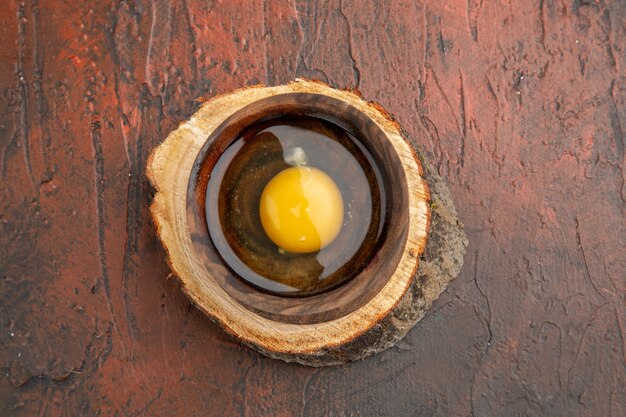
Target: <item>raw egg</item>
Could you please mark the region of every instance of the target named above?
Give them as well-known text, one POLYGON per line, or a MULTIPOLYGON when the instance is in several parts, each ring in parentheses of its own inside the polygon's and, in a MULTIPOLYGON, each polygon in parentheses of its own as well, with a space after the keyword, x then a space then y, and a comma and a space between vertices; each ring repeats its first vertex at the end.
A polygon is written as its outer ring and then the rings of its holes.
POLYGON ((305 166, 296 166, 281 171, 268 182, 262 193, 260 201, 260 216, 262 227, 269 238, 280 248, 292 253, 307 253, 316 252, 333 242, 340 232, 343 223, 344 207, 342 195, 337 185, 329 175, 317 168, 305 166))

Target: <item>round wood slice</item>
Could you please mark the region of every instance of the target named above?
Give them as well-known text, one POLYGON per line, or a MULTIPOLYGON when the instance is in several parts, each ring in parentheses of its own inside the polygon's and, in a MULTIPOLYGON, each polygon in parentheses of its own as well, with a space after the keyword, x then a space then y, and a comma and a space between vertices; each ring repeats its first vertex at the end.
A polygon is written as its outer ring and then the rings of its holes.
MULTIPOLYGON (((424 315, 427 310, 460 270, 467 245, 467 238, 459 221, 448 188, 420 153, 417 145, 378 104, 365 102, 356 92, 337 90, 319 82, 297 80, 287 85, 274 87, 252 86, 210 99, 191 118, 170 134, 151 155, 147 167, 147 174, 156 191, 151 210, 157 232, 167 252, 170 265, 186 293, 200 309, 243 343, 271 357, 312 366, 334 365, 362 358, 389 348, 403 337, 424 315), (199 155, 214 160, 220 156, 214 148, 206 148, 234 117, 262 102, 283 97, 294 97, 294 94, 322 97, 322 102, 341 103, 343 107, 357 113, 382 133, 382 141, 399 165, 392 169, 401 169, 403 180, 399 182, 403 216, 391 226, 399 232, 389 256, 376 260, 377 269, 371 268, 337 289, 308 298, 274 297, 245 286, 214 258, 207 255, 212 249, 206 231, 196 219, 203 204, 197 190, 204 190, 208 175, 198 165, 199 155)), ((237 119, 249 122, 251 116, 237 119)), ((386 254, 384 245, 379 253, 386 254)))

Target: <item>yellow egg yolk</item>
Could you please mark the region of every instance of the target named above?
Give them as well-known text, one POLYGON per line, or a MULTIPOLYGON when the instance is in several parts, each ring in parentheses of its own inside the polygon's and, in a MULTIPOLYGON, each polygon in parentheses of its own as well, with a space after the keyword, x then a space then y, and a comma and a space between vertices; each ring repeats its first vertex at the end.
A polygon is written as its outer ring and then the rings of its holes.
POLYGON ((304 166, 286 168, 270 180, 263 190, 260 201, 260 217, 263 228, 270 239, 281 248, 287 251, 295 253, 309 253, 318 251, 331 243, 337 237, 343 224, 344 206, 340 190, 332 178, 322 171, 316 168, 304 166))

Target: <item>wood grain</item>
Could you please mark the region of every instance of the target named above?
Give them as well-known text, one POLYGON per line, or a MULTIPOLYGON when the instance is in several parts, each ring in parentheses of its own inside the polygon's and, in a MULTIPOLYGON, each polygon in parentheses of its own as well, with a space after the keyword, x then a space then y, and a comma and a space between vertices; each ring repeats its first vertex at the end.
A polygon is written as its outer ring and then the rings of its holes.
POLYGON ((626 264, 624 171, 626 10, 623 0, 463 1, 222 1, 96 1, 0 1, 0 160, 0 410, 11 416, 176 416, 354 415, 441 416, 559 415, 621 416, 625 415, 626 264), (165 279, 169 271, 149 220, 150 187, 143 175, 147 154, 201 105, 193 100, 261 82, 275 86, 298 77, 319 79, 341 88, 357 88, 369 99, 381 103, 420 144, 438 172, 448 183, 471 242, 462 272, 429 313, 397 347, 371 359, 338 368, 315 370, 267 359, 235 343, 189 304, 174 281, 165 279))
MULTIPOLYGON (((420 161, 395 121, 379 109, 349 91, 334 89, 322 83, 298 79, 288 84, 279 86, 242 88, 210 99, 187 121, 177 128, 149 157, 146 173, 157 191, 151 209, 157 232, 167 251, 169 262, 187 294, 200 309, 220 323, 227 331, 258 350, 286 360, 315 365, 342 363, 378 352, 378 339, 385 341, 380 349, 389 347, 387 340, 398 340, 410 327, 407 322, 401 334, 395 334, 396 326, 379 326, 387 315, 404 313, 394 310, 412 284, 426 245, 431 208, 428 188, 420 161), (206 186, 217 158, 243 130, 255 121, 281 114, 300 114, 337 118, 337 123, 353 124, 360 132, 362 143, 374 157, 381 170, 388 189, 386 231, 374 258, 354 279, 333 291, 304 298, 290 299, 256 291, 242 284, 225 266, 208 237, 205 215, 206 186), (348 345, 366 333, 369 342, 357 347, 348 345)), ((421 282, 412 301, 424 310, 436 299, 454 276, 443 274, 421 282)), ((454 260, 460 268, 462 254, 454 260)), ((460 225, 455 236, 462 233, 460 225)))

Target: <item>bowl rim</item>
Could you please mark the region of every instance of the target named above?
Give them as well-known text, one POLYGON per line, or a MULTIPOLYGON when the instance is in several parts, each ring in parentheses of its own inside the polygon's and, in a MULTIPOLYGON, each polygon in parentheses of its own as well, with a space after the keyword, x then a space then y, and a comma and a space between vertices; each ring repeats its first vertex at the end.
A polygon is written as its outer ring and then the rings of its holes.
POLYGON ((320 94, 304 92, 293 92, 264 98, 249 104, 234 112, 210 133, 197 155, 188 181, 187 198, 187 220, 196 237, 192 242, 197 257, 203 260, 207 273, 206 279, 213 279, 236 301, 249 310, 272 320, 290 323, 311 324, 334 320, 357 310, 368 302, 382 289, 394 272, 400 260, 408 234, 406 225, 409 217, 408 187, 405 174, 399 157, 382 129, 367 115, 355 107, 335 98, 320 94), (207 184, 213 169, 226 149, 250 126, 282 116, 304 116, 313 117, 334 123, 355 136, 373 157, 382 177, 386 194, 386 218, 383 232, 377 239, 375 251, 361 271, 349 280, 330 290, 304 297, 285 297, 257 289, 233 273, 210 237, 206 217, 206 203, 207 184), (215 262, 222 262, 226 268, 213 268, 215 262), (202 231, 206 231, 207 237, 202 236, 202 231))

